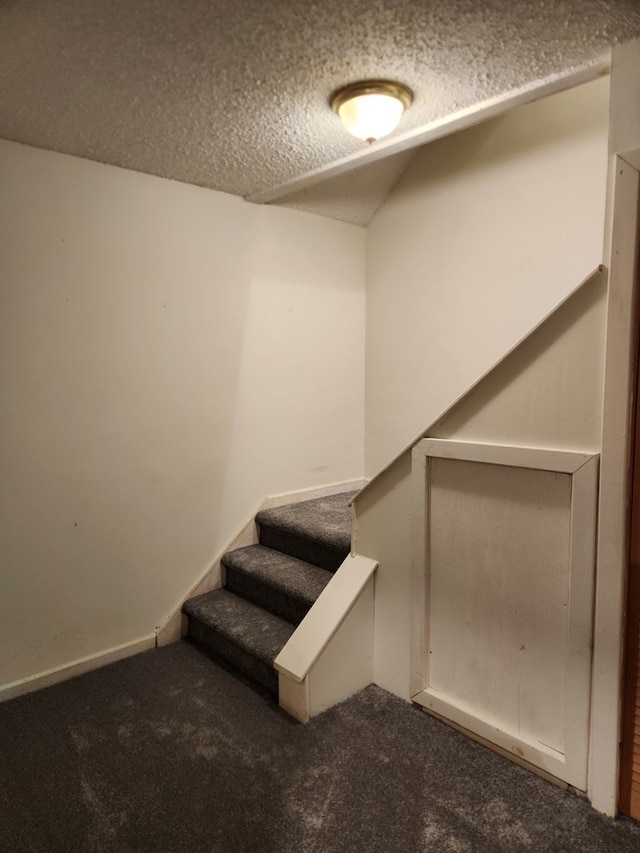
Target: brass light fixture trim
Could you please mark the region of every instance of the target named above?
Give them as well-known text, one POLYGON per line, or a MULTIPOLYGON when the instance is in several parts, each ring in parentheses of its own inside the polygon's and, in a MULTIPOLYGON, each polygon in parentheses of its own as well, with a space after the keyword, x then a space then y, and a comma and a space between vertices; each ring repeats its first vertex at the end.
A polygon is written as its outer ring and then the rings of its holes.
POLYGON ((397 126, 404 111, 412 104, 413 94, 409 88, 397 82, 386 80, 369 80, 351 83, 335 91, 330 99, 331 107, 339 116, 348 132, 360 139, 370 143, 392 132, 397 126))
POLYGON ((396 82, 385 80, 370 80, 352 83, 340 88, 333 93, 330 99, 331 106, 338 115, 340 107, 348 101, 356 97, 372 94, 384 95, 396 98, 402 103, 404 110, 408 109, 413 100, 413 93, 408 87, 396 82))

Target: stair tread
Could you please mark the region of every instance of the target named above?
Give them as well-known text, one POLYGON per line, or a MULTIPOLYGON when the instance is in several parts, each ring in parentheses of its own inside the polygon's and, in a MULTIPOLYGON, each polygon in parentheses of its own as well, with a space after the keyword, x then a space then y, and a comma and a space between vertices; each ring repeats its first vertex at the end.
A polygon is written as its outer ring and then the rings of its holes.
POLYGON ((258 544, 237 549, 224 555, 222 562, 226 567, 243 572, 263 584, 311 606, 332 577, 332 573, 324 569, 271 548, 258 544))
POLYGON ((351 516, 349 501, 357 492, 351 491, 345 493, 317 498, 280 507, 262 510, 256 516, 256 522, 260 525, 265 525, 289 531, 315 541, 322 542, 337 548, 341 548, 348 552, 350 548, 351 526, 351 516))
POLYGON ((243 599, 224 589, 220 589, 192 598, 185 603, 184 612, 219 633, 256 658, 271 665, 296 628, 284 620, 243 599))

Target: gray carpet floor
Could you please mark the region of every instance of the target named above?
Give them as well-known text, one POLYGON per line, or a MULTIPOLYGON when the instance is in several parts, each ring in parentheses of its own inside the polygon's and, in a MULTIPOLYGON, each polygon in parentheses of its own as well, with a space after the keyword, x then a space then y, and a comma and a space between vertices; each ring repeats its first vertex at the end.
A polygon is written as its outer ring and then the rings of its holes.
POLYGON ((105 850, 132 853, 224 852, 333 853, 352 851, 469 853, 533 851, 595 853, 640 851, 640 827, 628 820, 611 821, 592 810, 585 800, 543 781, 378 688, 370 687, 305 726, 290 721, 266 695, 239 680, 185 642, 137 656, 65 683, 0 705, 0 852, 5 853, 101 853, 105 850))

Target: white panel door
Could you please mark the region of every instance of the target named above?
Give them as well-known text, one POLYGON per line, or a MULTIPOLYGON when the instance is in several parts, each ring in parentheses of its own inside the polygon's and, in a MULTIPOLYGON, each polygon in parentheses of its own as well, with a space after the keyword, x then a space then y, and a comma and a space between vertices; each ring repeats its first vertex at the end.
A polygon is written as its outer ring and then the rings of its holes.
POLYGON ((414 450, 413 466, 415 526, 413 700, 542 769, 584 790, 587 770, 596 504, 597 457, 584 454, 425 439, 414 450))

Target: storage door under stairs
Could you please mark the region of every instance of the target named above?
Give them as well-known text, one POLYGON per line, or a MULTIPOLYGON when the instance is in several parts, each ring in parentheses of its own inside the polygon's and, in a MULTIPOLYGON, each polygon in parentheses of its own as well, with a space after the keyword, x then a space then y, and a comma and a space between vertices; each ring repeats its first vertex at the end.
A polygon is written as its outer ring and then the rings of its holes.
POLYGON ((431 711, 542 770, 585 791, 587 783, 587 770, 598 456, 590 454, 423 439, 413 450, 413 486, 414 534, 413 699, 431 711))

